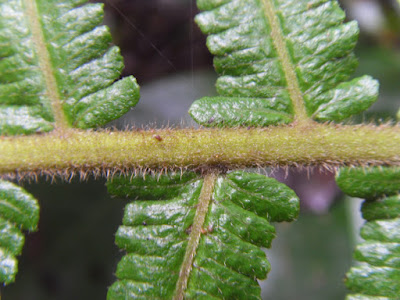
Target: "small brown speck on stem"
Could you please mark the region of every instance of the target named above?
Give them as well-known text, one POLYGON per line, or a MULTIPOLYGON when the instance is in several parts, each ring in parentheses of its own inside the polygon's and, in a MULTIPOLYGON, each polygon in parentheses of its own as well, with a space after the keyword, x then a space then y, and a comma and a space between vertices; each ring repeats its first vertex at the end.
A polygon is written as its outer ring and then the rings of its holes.
POLYGON ((160 135, 153 135, 153 138, 159 141, 162 141, 162 137, 161 139, 160 135))

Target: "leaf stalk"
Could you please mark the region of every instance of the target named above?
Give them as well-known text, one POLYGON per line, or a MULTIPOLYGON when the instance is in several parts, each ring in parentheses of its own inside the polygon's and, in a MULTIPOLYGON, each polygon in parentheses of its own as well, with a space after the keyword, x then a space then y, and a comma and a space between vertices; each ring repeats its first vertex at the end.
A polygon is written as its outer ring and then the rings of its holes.
POLYGON ((316 165, 331 168, 342 166, 390 165, 400 165, 400 127, 387 125, 341 125, 312 123, 305 125, 297 125, 260 128, 208 129, 166 129, 143 131, 83 131, 72 129, 63 133, 55 132, 41 135, 10 137, 2 137, 0 141, 0 175, 18 175, 43 173, 51 175, 59 175, 70 176, 77 172, 90 173, 91 171, 108 173, 116 171, 131 171, 151 169, 187 169, 204 170, 218 168, 222 170, 249 167, 307 166, 316 165))
POLYGON ((25 0, 26 14, 28 18, 33 36, 32 39, 34 43, 40 66, 43 73, 44 79, 46 86, 46 91, 48 99, 50 99, 54 117, 54 123, 57 130, 63 131, 69 127, 63 111, 61 97, 60 97, 53 68, 49 52, 46 45, 49 42, 46 42, 40 20, 40 14, 35 0, 25 0))
POLYGON ((299 86, 293 63, 292 62, 289 55, 284 37, 278 20, 277 15, 271 0, 261 0, 262 4, 264 7, 265 16, 266 16, 270 24, 271 28, 271 36, 280 59, 287 83, 289 93, 291 97, 294 110, 294 114, 298 122, 307 122, 311 121, 307 114, 303 97, 301 90, 299 86))
POLYGON ((202 189, 200 193, 199 201, 197 205, 196 214, 192 226, 188 244, 185 255, 184 260, 180 269, 179 279, 178 279, 176 287, 176 292, 173 300, 183 300, 185 292, 193 265, 193 263, 202 233, 202 228, 205 222, 206 214, 208 213, 209 207, 218 173, 216 172, 210 172, 204 176, 204 179, 202 189))

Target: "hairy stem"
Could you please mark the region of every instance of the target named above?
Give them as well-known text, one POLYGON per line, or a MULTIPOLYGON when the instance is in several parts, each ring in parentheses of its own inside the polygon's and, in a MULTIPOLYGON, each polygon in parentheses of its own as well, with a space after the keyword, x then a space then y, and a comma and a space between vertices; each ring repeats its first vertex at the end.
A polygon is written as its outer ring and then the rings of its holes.
POLYGON ((184 299, 184 294, 187 287, 188 281, 192 267, 194 259, 199 243, 202 232, 202 228, 204 224, 206 215, 208 211, 210 201, 212 197, 215 182, 217 178, 217 173, 213 172, 205 175, 202 189, 200 195, 195 217, 193 223, 190 235, 188 244, 183 262, 180 271, 179 278, 177 282, 175 295, 173 300, 180 300, 184 299))
POLYGON ((67 175, 75 171, 103 171, 128 170, 148 168, 157 169, 188 168, 193 169, 219 167, 223 169, 249 167, 315 165, 331 166, 352 165, 400 165, 400 127, 385 125, 378 126, 368 125, 351 126, 327 124, 309 123, 309 124, 263 128, 209 129, 185 129, 175 130, 169 129, 145 131, 117 132, 107 131, 99 132, 71 130, 62 134, 52 133, 41 135, 17 137, 3 137, 0 141, 0 174, 14 174, 28 172, 41 172, 67 175))

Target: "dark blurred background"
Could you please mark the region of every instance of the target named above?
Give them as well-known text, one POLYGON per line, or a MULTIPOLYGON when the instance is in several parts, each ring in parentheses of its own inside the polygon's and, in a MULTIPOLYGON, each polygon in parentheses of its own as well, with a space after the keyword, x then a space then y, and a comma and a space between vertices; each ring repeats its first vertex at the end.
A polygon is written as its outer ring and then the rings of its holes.
MULTIPOLYGON (((16 283, 3 287, 1 293, 4 300, 87 299, 106 299, 107 287, 115 280, 113 273, 122 254, 114 244, 114 234, 122 219, 124 200, 110 198, 107 194, 103 179, 90 179, 82 183, 76 178, 70 184, 58 180, 52 183, 43 178, 37 183, 20 183, 40 201, 41 208, 40 231, 27 236, 23 254, 20 259, 16 283)), ((133 74, 141 86, 141 99, 137 107, 119 120, 108 125, 120 129, 133 127, 196 126, 187 114, 190 104, 199 97, 215 94, 214 85, 216 76, 212 68, 212 58, 205 45, 205 38, 192 20, 197 12, 195 0, 110 0, 105 3, 105 22, 111 29, 114 41, 120 48, 125 61, 124 75, 133 74)), ((291 186, 301 198, 301 215, 295 224, 279 224, 277 228, 278 236, 267 254, 272 266, 268 281, 263 283, 263 299, 286 300, 343 299, 346 292, 343 282, 344 275, 350 266, 352 252, 361 221, 358 214, 359 201, 354 199, 344 199, 334 183, 333 174, 316 170, 292 170, 286 175, 283 170, 275 170, 272 175, 291 186)), ((400 8, 395 0, 349 0, 340 2, 350 18, 359 20, 361 30, 360 41, 356 51, 360 61, 357 74, 369 74, 381 81, 381 95, 379 101, 368 112, 356 117, 351 121, 386 122, 394 117, 399 107, 400 83, 400 8)))

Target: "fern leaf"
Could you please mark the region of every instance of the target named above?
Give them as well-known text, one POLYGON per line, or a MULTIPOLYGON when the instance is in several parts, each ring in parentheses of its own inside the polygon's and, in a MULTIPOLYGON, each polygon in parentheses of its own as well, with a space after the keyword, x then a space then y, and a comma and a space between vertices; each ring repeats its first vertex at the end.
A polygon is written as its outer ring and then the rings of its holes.
POLYGON ((400 170, 396 168, 368 168, 364 169, 344 169, 339 172, 337 180, 339 187, 345 192, 352 196, 369 198, 362 204, 362 213, 367 222, 361 229, 361 236, 365 241, 356 248, 354 256, 360 263, 350 269, 347 275, 346 285, 354 292, 359 294, 347 296, 347 299, 397 299, 400 294, 400 197, 398 193, 400 189, 400 170))
POLYGON ((171 174, 158 177, 154 176, 127 178, 129 177, 114 177, 108 184, 108 189, 111 194, 128 198, 148 201, 133 201, 126 206, 122 225, 116 235, 116 244, 127 252, 118 265, 116 275, 118 279, 109 289, 108 299, 183 299, 260 299, 260 289, 256 279, 264 279, 270 267, 264 253, 259 247, 270 247, 276 231, 270 222, 281 221, 291 221, 296 218, 299 210, 299 201, 294 192, 274 179, 261 175, 242 172, 235 172, 224 175, 207 174, 204 179, 193 173, 171 174))
POLYGON ((343 23, 346 16, 335 0, 276 0, 197 0, 198 7, 205 11, 196 16, 196 22, 204 33, 209 34, 207 41, 208 48, 214 56, 214 66, 219 75, 216 85, 219 97, 206 97, 194 102, 189 112, 197 122, 206 126, 270 125, 311 118, 321 121, 339 121, 365 110, 376 100, 378 92, 378 83, 368 75, 345 82, 358 66, 353 52, 358 36, 358 27, 356 22, 343 23))
POLYGON ((108 28, 100 25, 103 18, 102 4, 88 4, 80 7, 86 1, 72 0, 45 1, 41 0, 0 0, 0 134, 6 135, 25 134, 49 131, 55 128, 75 127, 80 128, 89 128, 102 125, 122 115, 135 105, 139 96, 139 89, 135 79, 131 76, 113 83, 119 77, 123 67, 123 62, 118 47, 110 46, 111 38, 108 28))
POLYGON ((21 230, 36 231, 39 217, 39 207, 37 201, 29 194, 19 187, 7 181, 0 181, 0 261, 0 282, 7 284, 14 281, 17 270, 17 261, 16 256, 21 253, 24 242, 24 237, 21 230))

